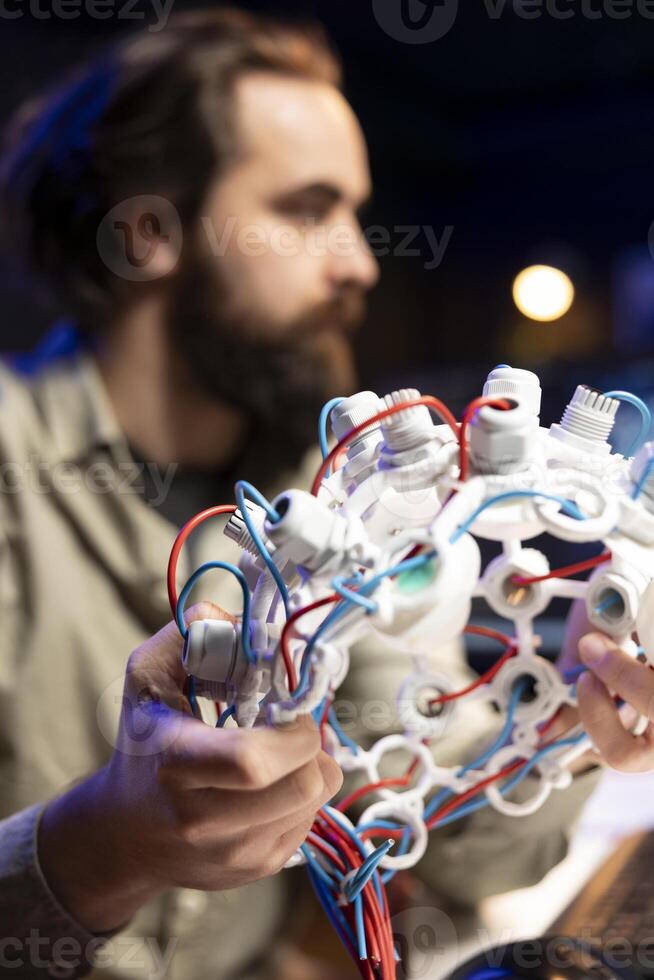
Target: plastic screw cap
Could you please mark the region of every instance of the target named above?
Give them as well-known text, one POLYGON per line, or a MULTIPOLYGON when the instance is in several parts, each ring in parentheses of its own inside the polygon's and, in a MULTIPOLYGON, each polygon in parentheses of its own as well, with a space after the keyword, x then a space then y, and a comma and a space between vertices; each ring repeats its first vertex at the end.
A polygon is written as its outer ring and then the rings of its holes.
POLYGON ((539 378, 535 373, 524 369, 514 368, 508 365, 499 365, 489 373, 483 389, 483 395, 490 397, 507 397, 516 396, 531 414, 539 416, 541 404, 541 390, 539 378))
MULTIPOLYGON (((331 423, 334 434, 338 441, 359 425, 380 412, 384 407, 378 395, 371 391, 364 391, 345 399, 334 408, 330 415, 331 423)), ((379 423, 376 423, 364 431, 356 438, 360 438, 379 428, 379 423)))
POLYGON ((561 421, 561 427, 569 432, 587 439, 601 443, 606 442, 612 430, 619 405, 619 400, 608 397, 592 388, 585 385, 579 385, 576 389, 572 399, 568 405, 561 421))

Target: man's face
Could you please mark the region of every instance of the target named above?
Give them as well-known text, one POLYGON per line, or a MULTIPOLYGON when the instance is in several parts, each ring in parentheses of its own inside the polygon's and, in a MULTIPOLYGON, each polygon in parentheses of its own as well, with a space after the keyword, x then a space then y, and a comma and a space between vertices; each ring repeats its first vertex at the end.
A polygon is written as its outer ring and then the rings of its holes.
POLYGON ((239 80, 235 94, 237 136, 242 156, 209 196, 205 226, 215 246, 224 232, 226 252, 220 259, 221 273, 231 298, 231 313, 250 322, 263 341, 284 341, 304 322, 311 331, 337 331, 361 316, 364 294, 376 283, 378 268, 362 235, 357 213, 370 195, 370 179, 365 141, 353 112, 341 94, 332 86, 268 73, 254 73, 239 80))
POLYGON ((257 431, 273 442, 280 432, 293 458, 314 439, 317 414, 322 403, 333 395, 350 393, 355 384, 350 335, 365 313, 365 294, 375 283, 379 272, 360 229, 357 212, 371 193, 365 144, 358 123, 343 97, 329 85, 265 73, 253 73, 239 81, 234 95, 239 156, 208 194, 194 247, 186 252, 172 286, 168 317, 174 343, 196 382, 207 392, 238 407, 257 423, 257 431))

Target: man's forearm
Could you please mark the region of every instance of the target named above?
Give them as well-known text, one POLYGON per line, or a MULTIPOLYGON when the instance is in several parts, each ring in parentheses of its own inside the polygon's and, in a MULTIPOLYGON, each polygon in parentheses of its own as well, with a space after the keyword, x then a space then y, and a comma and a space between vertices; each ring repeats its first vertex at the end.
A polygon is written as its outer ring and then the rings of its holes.
POLYGON ((101 770, 47 805, 41 818, 38 839, 38 857, 47 882, 61 903, 80 924, 94 934, 119 930, 144 905, 163 890, 147 879, 139 865, 138 856, 126 833, 107 806, 108 797, 104 790, 105 770, 101 770))

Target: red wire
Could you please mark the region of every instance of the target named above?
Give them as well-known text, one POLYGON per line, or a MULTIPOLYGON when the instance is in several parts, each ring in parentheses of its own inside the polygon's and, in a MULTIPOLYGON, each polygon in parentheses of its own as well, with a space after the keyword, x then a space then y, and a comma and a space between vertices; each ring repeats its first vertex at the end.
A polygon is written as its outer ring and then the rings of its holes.
MULTIPOLYGON (((435 813, 426 825, 428 829, 432 829, 438 821, 465 803, 488 785, 501 779, 517 770, 526 766, 529 760, 525 759, 520 759, 510 764, 499 772, 481 781, 470 789, 446 804, 435 813)), ((540 732, 543 734, 551 727, 561 711, 557 711, 540 732)), ((540 750, 552 744, 556 739, 551 739, 544 742, 539 742, 538 749, 540 750)))
MULTIPOLYGON (((370 958, 380 963, 384 980, 395 980, 396 976, 394 952, 389 917, 380 909, 372 878, 361 893, 364 903, 364 917, 366 924, 366 937, 371 948, 370 958)), ((343 852, 352 868, 359 868, 363 862, 360 853, 356 850, 340 826, 323 810, 319 815, 335 836, 334 842, 343 852)), ((354 912, 351 908, 351 917, 354 918, 354 912)))
POLYGON ((469 466, 469 451, 466 439, 467 430, 474 414, 481 408, 487 406, 504 410, 509 410, 514 406, 506 399, 483 396, 475 399, 466 407, 462 419, 459 438, 460 446, 460 473, 459 478, 462 483, 467 479, 469 466))
POLYGON ((176 578, 178 559, 184 544, 191 533, 202 523, 212 517, 227 514, 233 514, 237 509, 236 505, 216 505, 198 513, 183 526, 177 536, 171 550, 168 566, 167 577, 168 597, 173 618, 176 618, 178 600, 176 578))
POLYGON ((318 600, 299 610, 292 614, 284 625, 280 640, 280 647, 287 673, 290 693, 293 693, 297 687, 297 677, 291 654, 288 645, 290 637, 290 633, 296 623, 301 617, 310 612, 327 604, 333 603, 341 598, 337 593, 318 600))
POLYGON ((505 663, 516 654, 516 646, 511 640, 509 645, 500 659, 487 671, 476 680, 465 688, 455 692, 450 692, 442 695, 430 701, 430 705, 446 703, 463 697, 489 682, 493 679, 505 663))
POLYGON ((517 760, 497 773, 484 779, 440 808, 430 819, 426 825, 429 830, 433 829, 440 819, 452 812, 476 795, 487 786, 512 773, 516 770, 526 765, 527 760, 517 760))
POLYGON ((469 624, 464 629, 465 634, 481 636, 496 640, 500 643, 507 647, 513 644, 514 640, 507 634, 491 628, 469 624))
POLYGON ((352 792, 341 800, 335 808, 343 813, 354 803, 369 793, 381 788, 404 787, 408 785, 411 778, 406 776, 383 779, 375 783, 368 784, 352 792))
MULTIPOLYGON (((364 901, 364 916, 366 920, 366 937, 370 942, 371 948, 371 958, 378 960, 382 966, 382 975, 385 979, 394 980, 395 976, 395 965, 390 924, 387 917, 383 916, 379 907, 376 892, 371 880, 362 892, 362 897, 364 901), (383 943, 380 949, 378 940, 383 943)), ((349 865, 353 868, 359 868, 363 862, 360 854, 351 843, 349 838, 338 824, 323 810, 320 815, 332 832, 336 834, 338 845, 346 856, 349 865)), ((351 912, 353 925, 354 923, 354 913, 353 908, 351 912)))
POLYGON ((432 409, 439 414, 444 421, 449 425, 458 439, 459 435, 459 427, 454 416, 444 403, 433 396, 428 395, 409 401, 394 405, 378 413, 355 427, 343 437, 324 459, 314 479, 311 492, 316 497, 327 471, 344 447, 348 445, 357 435, 377 422, 407 409, 424 405, 432 409))
POLYGON ((554 578, 564 578, 593 568, 611 559, 613 553, 609 550, 599 555, 589 559, 553 570, 546 574, 540 576, 530 577, 524 577, 516 575, 512 577, 512 582, 517 585, 522 586, 530 585, 554 578))
MULTIPOLYGON (((317 845, 316 836, 328 838, 333 847, 344 855, 344 862, 339 857, 337 865, 344 875, 348 866, 354 869, 359 868, 362 862, 357 851, 349 846, 349 841, 340 827, 331 820, 323 809, 317 816, 312 836, 312 844, 328 855, 331 861, 337 863, 325 845, 317 845), (320 822, 321 818, 327 826, 322 826, 320 822)), ((372 922, 370 906, 371 899, 369 895, 363 894, 364 906, 364 918, 366 938, 374 940, 370 944, 373 948, 369 953, 369 959, 363 961, 359 959, 357 954, 348 941, 348 948, 352 957, 357 965, 362 976, 367 980, 375 980, 375 974, 372 969, 371 958, 377 954, 377 948, 374 939, 376 931, 372 922)), ((351 905, 343 913, 349 918, 351 926, 355 932, 354 912, 351 905)), ((376 895, 371 901, 376 901, 376 895)))

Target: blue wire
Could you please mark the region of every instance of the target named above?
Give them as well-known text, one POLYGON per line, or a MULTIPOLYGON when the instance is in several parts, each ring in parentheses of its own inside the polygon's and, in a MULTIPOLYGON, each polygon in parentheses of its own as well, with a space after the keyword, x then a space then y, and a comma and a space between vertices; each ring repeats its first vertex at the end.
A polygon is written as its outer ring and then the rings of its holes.
POLYGON ((551 500, 560 504, 562 510, 566 511, 573 518, 584 521, 585 517, 573 502, 559 496, 530 490, 518 490, 501 493, 483 502, 463 524, 459 526, 450 538, 451 543, 455 543, 474 523, 484 510, 489 507, 504 500, 532 497, 536 497, 546 500, 551 500))
POLYGON ((503 728, 499 736, 491 746, 476 759, 469 763, 461 769, 458 775, 461 776, 474 769, 483 767, 489 760, 504 744, 511 732, 514 722, 515 714, 523 693, 527 687, 527 681, 526 679, 515 684, 507 711, 506 720, 503 728))
MULTIPOLYGON (((305 692, 308 681, 308 673, 311 654, 314 646, 323 633, 351 609, 353 603, 348 599, 344 599, 326 618, 310 639, 304 652, 300 670, 300 675, 298 687, 292 696, 297 700, 305 692)), ((389 568, 375 576, 362 586, 359 593, 366 596, 375 589, 383 579, 420 566, 433 559, 436 554, 435 550, 403 561, 389 568)))
POLYGON ((329 723, 335 732, 341 744, 351 749, 357 755, 360 751, 360 747, 344 733, 336 716, 335 710, 332 707, 329 712, 329 723))
POLYGON ((314 871, 329 888, 336 890, 338 886, 338 882, 333 878, 329 874, 316 859, 307 844, 304 843, 300 845, 300 849, 304 855, 308 863, 314 871))
POLYGON ((621 596, 616 591, 615 593, 611 593, 596 607, 594 609, 595 614, 600 614, 604 612, 620 601, 621 601, 621 596))
POLYGON ((465 980, 502 980, 505 978, 512 976, 512 972, 509 970, 501 968, 489 968, 485 969, 479 969, 468 976, 465 980))
MULTIPOLYGON (((575 745, 585 737, 585 733, 581 733, 578 737, 567 739, 562 739, 538 751, 520 771, 500 788, 500 792, 503 796, 508 793, 524 780, 531 770, 537 765, 541 758, 555 750, 568 745, 575 745)), ((489 805, 490 801, 486 797, 481 800, 467 804, 440 820, 435 826, 439 828, 446 826, 489 805)))
POLYGON ((380 862, 391 849, 395 842, 386 840, 376 850, 372 852, 353 877, 346 888, 346 896, 351 901, 357 898, 361 893, 375 873, 380 862))
POLYGON ((196 688, 195 677, 189 674, 188 679, 187 698, 194 716, 197 710, 197 705, 196 688))
POLYGON ((207 572, 214 569, 219 569, 228 571, 236 577, 243 593, 242 630, 242 645, 248 659, 251 663, 256 663, 256 656, 250 645, 250 591, 243 572, 238 568, 230 563, 219 561, 211 561, 200 566, 191 576, 180 593, 176 609, 176 621, 181 634, 185 640, 189 632, 184 619, 185 605, 189 595, 198 580, 207 572))
POLYGON ((231 705, 223 711, 216 723, 216 728, 223 728, 225 724, 229 718, 235 716, 235 706, 231 705))
POLYGON ((561 739, 539 750, 519 772, 505 783, 502 789, 503 794, 509 792, 525 778, 544 756, 562 747, 575 745, 582 741, 586 736, 584 731, 577 736, 565 739, 561 739))
POLYGON ((358 605, 364 608, 368 612, 376 612, 378 607, 377 603, 361 594, 354 592, 346 587, 345 582, 353 580, 337 576, 332 579, 331 584, 334 590, 350 603, 358 605))
POLYGON ((361 960, 367 960, 368 957, 364 923, 362 898, 360 897, 354 901, 355 919, 357 938, 358 953, 361 960))
MULTIPOLYGON (((346 833, 364 859, 367 859, 368 855, 363 843, 360 839, 356 831, 351 828, 340 812, 330 807, 326 807, 329 811, 330 815, 346 833)), ((375 887, 380 903, 383 901, 379 882, 374 880, 375 887)))
POLYGON ((345 399, 342 397, 335 397, 324 404, 321 410, 319 418, 319 442, 323 460, 329 455, 328 437, 327 430, 329 416, 332 410, 345 399))
MULTIPOLYGON (((405 828, 404 833, 395 853, 395 856, 402 856, 408 852, 410 844, 411 834, 410 828, 405 828)), ((384 873, 382 875, 382 882, 385 886, 394 878, 397 873, 397 869, 389 869, 384 873)))
MULTIPOLYGON (((372 823, 362 825, 357 828, 357 833, 362 833, 371 830, 404 830, 403 836, 396 848, 395 856, 401 856, 407 853, 410 844, 411 832, 409 828, 392 822, 381 820, 376 820, 372 823)), ((382 874, 382 883, 387 884, 398 872, 394 869, 389 869, 382 874)))
MULTIPOLYGON (((497 750, 503 746, 513 726, 515 713, 524 689, 524 684, 517 684, 513 690, 507 711, 506 721, 502 731, 494 743, 477 758, 470 762, 457 773, 458 777, 464 775, 470 770, 481 767, 494 755, 497 750)), ((430 802, 425 811, 425 816, 428 820, 450 796, 454 795, 452 790, 444 789, 439 792, 430 802)))
POLYGON ((313 870, 311 865, 308 866, 309 875, 319 900, 333 927, 341 939, 341 940, 346 947, 348 941, 352 948, 357 948, 357 943, 348 923, 331 894, 327 891, 326 887, 318 876, 313 870), (347 936, 347 941, 343 938, 347 936))
POLYGON ((258 490, 246 481, 238 481, 235 485, 235 495, 237 503, 245 524, 255 544, 279 589, 288 619, 291 615, 288 590, 282 576, 252 520, 245 503, 246 495, 265 510, 270 521, 276 523, 281 519, 279 514, 258 490))
POLYGON ((651 413, 646 403, 638 397, 627 391, 616 390, 604 393, 605 397, 612 398, 631 405, 637 408, 641 416, 641 423, 640 430, 630 446, 626 456, 632 457, 647 439, 648 434, 651 427, 652 419, 651 413))
MULTIPOLYGON (((263 494, 248 481, 240 480, 235 485, 235 494, 241 498, 237 501, 240 510, 244 497, 246 496, 263 509, 264 509, 269 520, 273 523, 279 522, 281 516, 263 494)), ((241 512, 245 521, 246 514, 244 506, 241 512)))

